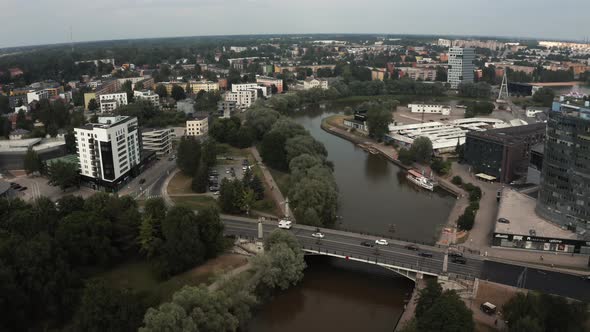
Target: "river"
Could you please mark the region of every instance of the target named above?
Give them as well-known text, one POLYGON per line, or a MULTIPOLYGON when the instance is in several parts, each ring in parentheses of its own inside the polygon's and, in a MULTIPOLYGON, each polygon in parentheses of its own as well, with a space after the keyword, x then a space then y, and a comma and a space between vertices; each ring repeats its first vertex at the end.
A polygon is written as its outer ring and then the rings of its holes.
POLYGON ((404 304, 411 295, 413 284, 410 280, 376 266, 323 256, 313 256, 305 258, 308 264, 303 281, 298 285, 278 294, 274 299, 264 305, 248 325, 248 332, 280 332, 321 331, 356 332, 361 331, 382 332, 392 332, 403 312, 404 304))
MULTIPOLYGON (((263 332, 280 331, 284 332, 297 331, 392 331, 403 311, 404 303, 412 291, 413 283, 397 274, 375 266, 328 257, 306 257, 308 265, 303 281, 299 285, 279 294, 267 304, 263 305, 248 326, 248 331, 263 332)), ((431 193, 416 187, 406 181, 404 171, 380 156, 367 153, 350 142, 323 131, 320 126, 323 118, 335 114, 344 107, 340 106, 329 111, 307 111, 294 116, 295 120, 306 128, 316 139, 324 144, 335 167, 334 175, 339 188, 340 205, 338 214, 342 216, 335 228, 432 243, 447 220, 455 199, 443 191, 431 193)))
POLYGON ((382 156, 367 153, 353 143, 326 132, 320 127, 322 118, 335 114, 335 112, 308 112, 297 115, 294 119, 306 128, 316 139, 324 144, 328 152, 328 159, 332 161, 335 167, 334 174, 339 189, 340 205, 338 214, 342 216, 335 228, 423 242, 435 242, 441 228, 446 222, 455 201, 454 197, 441 190, 431 193, 417 187, 405 180, 405 172, 382 156))

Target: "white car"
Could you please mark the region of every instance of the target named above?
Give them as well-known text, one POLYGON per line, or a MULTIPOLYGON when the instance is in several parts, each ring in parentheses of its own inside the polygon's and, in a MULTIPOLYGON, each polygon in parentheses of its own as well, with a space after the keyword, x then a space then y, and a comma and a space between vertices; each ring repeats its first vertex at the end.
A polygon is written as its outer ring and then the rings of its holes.
POLYGON ((375 240, 375 243, 378 245, 382 245, 387 246, 388 244, 387 240, 383 239, 377 239, 379 240, 375 240))
POLYGON ((319 232, 315 232, 317 233, 313 233, 312 236, 312 237, 319 238, 323 238, 325 237, 323 233, 319 232))

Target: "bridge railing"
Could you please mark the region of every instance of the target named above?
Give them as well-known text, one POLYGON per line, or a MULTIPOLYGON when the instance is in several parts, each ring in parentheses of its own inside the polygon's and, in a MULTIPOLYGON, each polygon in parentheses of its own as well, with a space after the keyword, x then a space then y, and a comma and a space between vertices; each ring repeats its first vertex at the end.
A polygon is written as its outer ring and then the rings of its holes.
POLYGON ((369 232, 350 229, 344 228, 339 228, 335 230, 337 230, 352 233, 354 233, 365 236, 370 236, 374 237, 387 239, 395 241, 418 244, 436 247, 441 248, 446 248, 448 245, 441 245, 436 243, 436 241, 421 241, 400 237, 393 236, 389 235, 378 234, 369 232))
POLYGON ((314 251, 320 254, 335 255, 344 257, 348 259, 365 261, 364 262, 377 265, 382 264, 387 265, 405 270, 410 270, 436 275, 440 275, 441 271, 432 269, 418 264, 410 264, 387 258, 376 255, 364 255, 352 254, 332 249, 329 249, 316 246, 302 245, 302 250, 307 250, 314 251))

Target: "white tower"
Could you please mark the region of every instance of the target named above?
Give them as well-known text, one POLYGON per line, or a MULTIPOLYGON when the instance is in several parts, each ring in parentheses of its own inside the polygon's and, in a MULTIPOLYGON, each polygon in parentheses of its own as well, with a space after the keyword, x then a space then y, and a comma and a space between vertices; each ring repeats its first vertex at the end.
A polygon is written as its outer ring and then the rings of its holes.
POLYGON ((507 101, 509 97, 508 86, 508 82, 506 72, 504 72, 504 74, 498 97, 497 102, 505 102, 507 101))

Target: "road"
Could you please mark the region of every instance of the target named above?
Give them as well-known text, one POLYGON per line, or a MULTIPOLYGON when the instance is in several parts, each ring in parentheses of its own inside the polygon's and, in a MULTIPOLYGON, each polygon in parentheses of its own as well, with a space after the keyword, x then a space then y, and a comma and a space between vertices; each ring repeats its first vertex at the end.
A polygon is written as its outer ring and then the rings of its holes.
MULTIPOLYGON (((442 274, 446 251, 446 247, 420 245, 420 249, 416 251, 409 250, 405 247, 407 243, 389 240, 389 246, 376 246, 372 248, 363 246, 360 242, 367 241, 374 242, 376 238, 337 230, 321 229, 325 237, 319 241, 310 235, 315 232, 317 228, 301 225, 294 225, 290 231, 297 237, 304 249, 326 251, 344 256, 419 270, 427 273, 442 274), (421 257, 417 254, 423 252, 432 253, 432 258, 421 257)), ((590 301, 590 282, 578 276, 552 271, 531 268, 527 268, 526 278, 520 284, 523 288, 541 291, 585 301, 590 301)), ((448 272, 465 277, 481 279, 512 286, 519 286, 519 276, 525 268, 521 266, 496 262, 490 259, 475 255, 463 254, 467 261, 465 265, 448 262, 448 272)), ((257 224, 256 220, 223 215, 223 220, 226 234, 250 238, 257 238, 257 224)), ((264 234, 267 235, 277 228, 276 224, 266 221, 263 225, 264 234)))
MULTIPOLYGON (((404 247, 408 244, 400 241, 388 240, 389 246, 378 246, 370 247, 362 246, 360 242, 367 241, 374 243, 377 237, 363 236, 352 233, 326 229, 320 230, 326 238, 318 240, 310 235, 315 232, 317 228, 301 225, 294 225, 291 231, 298 239, 305 249, 324 251, 345 256, 409 268, 439 275, 443 272, 443 264, 445 257, 446 247, 420 246, 420 251, 410 250, 404 247), (425 252, 432 254, 432 258, 422 257, 417 254, 425 252)), ((244 218, 224 216, 223 220, 226 228, 226 234, 252 238, 257 237, 257 221, 248 221, 244 218)), ((483 261, 477 256, 466 255, 467 263, 465 265, 448 262, 448 272, 471 278, 480 277, 483 261)), ((277 228, 276 224, 266 223, 263 226, 265 236, 277 228)))
POLYGON ((145 198, 159 197, 161 194, 161 189, 166 179, 168 174, 172 172, 176 167, 176 160, 169 160, 168 158, 164 158, 157 161, 150 166, 141 174, 128 183, 119 193, 120 196, 129 195, 136 198, 143 196, 145 198), (141 179, 145 179, 144 183, 140 184, 141 179))

